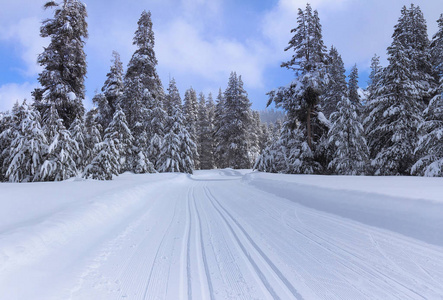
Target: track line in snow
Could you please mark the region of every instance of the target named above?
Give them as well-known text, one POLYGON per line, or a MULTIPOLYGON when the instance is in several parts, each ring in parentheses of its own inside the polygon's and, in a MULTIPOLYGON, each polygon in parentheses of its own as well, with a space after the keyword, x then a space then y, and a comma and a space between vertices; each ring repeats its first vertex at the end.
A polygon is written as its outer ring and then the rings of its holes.
POLYGON ((296 299, 303 299, 303 298, 294 287, 280 271, 276 265, 271 260, 254 241, 246 231, 236 219, 224 208, 207 187, 206 186, 205 190, 211 203, 228 226, 245 254, 268 290, 274 299, 281 299, 272 287, 265 275, 260 268, 257 263, 260 259, 263 262, 275 279, 278 278, 285 289, 287 289, 287 294, 296 299), (248 242, 252 251, 248 251, 236 232, 232 225, 239 229, 248 242), (259 256, 258 261, 250 256, 253 251, 259 256))
POLYGON ((214 299, 213 290, 210 273, 208 269, 207 259, 204 244, 203 237, 201 220, 196 203, 194 187, 191 192, 191 198, 194 215, 195 224, 197 224, 194 231, 195 237, 195 246, 196 252, 198 259, 197 258, 198 273, 200 285, 201 299, 214 299))

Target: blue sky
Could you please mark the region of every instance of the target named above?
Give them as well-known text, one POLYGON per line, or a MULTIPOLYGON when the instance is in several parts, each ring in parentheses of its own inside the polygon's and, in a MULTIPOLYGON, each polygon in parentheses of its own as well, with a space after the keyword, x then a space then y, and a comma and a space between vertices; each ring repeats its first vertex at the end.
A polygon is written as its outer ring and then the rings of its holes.
MULTIPOLYGON (((120 52, 125 67, 133 52, 132 40, 139 16, 143 10, 151 10, 153 19, 156 42, 155 50, 159 64, 157 70, 166 88, 170 77, 175 77, 182 96, 190 85, 199 92, 217 94, 220 86, 224 91, 230 71, 235 71, 242 76, 254 109, 264 109, 267 101, 266 92, 281 85, 285 85, 294 77, 291 72, 279 67, 281 62, 289 59, 291 53, 283 51, 291 37, 290 30, 296 26, 297 8, 305 8, 306 2, 297 0, 84 0, 88 9, 89 36, 85 50, 87 55, 88 73, 86 81, 87 97, 84 104, 88 108, 92 107, 91 99, 102 86, 110 66, 112 50, 120 52)), ((386 48, 390 45, 392 32, 400 14, 401 6, 411 4, 400 0, 311 0, 311 5, 318 10, 323 28, 324 41, 328 48, 333 44, 341 54, 348 70, 356 63, 360 73, 360 85, 365 88, 371 57, 376 53, 382 57, 382 63, 386 65, 386 48)), ((41 21, 51 16, 51 10, 45 12, 42 8, 46 1, 34 0, 0 0, 1 5, 0 16, 0 111, 9 110, 16 100, 30 99, 30 92, 38 86, 37 77, 41 69, 36 63, 36 58, 48 41, 38 36, 41 21)), ((443 2, 439 0, 422 0, 413 2, 420 6, 427 20, 430 37, 437 31, 436 21, 443 10, 443 2)))

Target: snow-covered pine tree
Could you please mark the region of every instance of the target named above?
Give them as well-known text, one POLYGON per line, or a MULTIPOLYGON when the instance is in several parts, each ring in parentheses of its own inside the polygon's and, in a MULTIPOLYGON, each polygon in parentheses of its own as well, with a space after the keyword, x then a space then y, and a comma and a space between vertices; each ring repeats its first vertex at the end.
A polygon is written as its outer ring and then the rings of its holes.
POLYGON ((85 4, 77 0, 63 0, 62 4, 51 0, 45 4, 45 8, 55 8, 54 17, 44 21, 40 29, 41 37, 50 37, 50 43, 38 57, 38 63, 45 68, 39 75, 38 80, 42 87, 37 89, 33 93, 36 108, 41 112, 42 120, 52 105, 54 105, 66 128, 69 128, 72 122, 77 118, 83 118, 85 110, 82 102, 85 97, 85 88, 84 84, 86 73, 86 56, 84 50, 85 40, 88 36, 86 19, 87 15, 85 4))
POLYGON ((97 120, 103 128, 107 128, 109 124, 112 120, 119 100, 123 92, 123 68, 122 63, 120 60, 120 56, 117 52, 113 51, 112 65, 109 71, 106 76, 106 80, 101 90, 101 93, 97 93, 92 100, 98 110, 97 120))
POLYGON ((159 98, 153 98, 151 94, 148 93, 144 96, 147 98, 146 103, 147 104, 145 125, 147 136, 149 143, 147 153, 149 159, 154 165, 157 169, 159 161, 158 161, 162 146, 164 137, 165 136, 168 119, 167 113, 162 109, 162 103, 159 98))
POLYGON ((32 107, 27 105, 26 100, 17 109, 14 119, 13 129, 14 127, 12 143, 11 141, 8 157, 4 160, 7 167, 5 176, 9 182, 30 182, 39 180, 39 174, 45 153, 47 153, 48 143, 40 124, 40 113, 32 107))
POLYGON ((367 134, 372 148, 370 153, 375 153, 371 164, 375 169, 375 175, 406 175, 410 173, 411 167, 415 160, 413 152, 418 138, 417 128, 422 121, 421 112, 421 103, 422 99, 413 82, 414 77, 411 73, 412 68, 410 67, 411 61, 404 47, 396 37, 388 49, 389 59, 389 65, 386 67, 383 78, 383 82, 377 90, 377 98, 371 101, 368 105, 369 114, 365 120, 367 134))
POLYGON ((113 139, 109 135, 105 135, 104 141, 99 143, 95 144, 93 152, 93 158, 90 164, 86 166, 85 171, 84 169, 83 177, 88 179, 107 180, 112 180, 113 176, 118 176, 120 170, 118 146, 116 146, 113 139))
POLYGON ((223 113, 221 120, 221 128, 215 133, 220 143, 218 147, 223 148, 224 152, 221 158, 221 166, 237 169, 252 168, 252 163, 249 156, 251 149, 251 144, 249 138, 249 131, 251 127, 252 119, 251 105, 247 93, 244 89, 241 76, 237 77, 236 73, 232 72, 229 79, 228 84, 224 94, 224 104, 223 113))
POLYGON ((383 72, 383 68, 380 64, 380 56, 379 56, 375 54, 371 60, 371 71, 369 76, 368 87, 367 86, 368 95, 367 104, 371 102, 371 101, 377 97, 376 92, 382 79, 383 72))
POLYGON ((93 108, 86 114, 85 127, 85 151, 83 157, 84 157, 83 166, 89 165, 92 161, 94 157, 95 153, 94 154, 95 145, 102 142, 102 133, 103 129, 99 123, 97 122, 97 118, 98 112, 97 108, 93 108))
POLYGON ((432 66, 434 77, 439 78, 440 84, 433 93, 435 95, 431 100, 424 112, 424 122, 420 123, 419 132, 424 133, 420 138, 415 151, 419 159, 413 166, 411 170, 411 174, 416 175, 422 175, 432 177, 443 177, 443 13, 437 21, 438 27, 438 31, 433 37, 430 48, 432 66))
POLYGON ((105 136, 112 139, 114 144, 118 151, 119 156, 117 157, 119 165, 120 172, 125 172, 133 169, 133 160, 132 162, 133 154, 133 148, 134 138, 128 126, 125 115, 118 103, 112 120, 105 132, 105 136))
POLYGON ((87 146, 86 131, 85 125, 82 119, 76 118, 69 129, 72 139, 77 143, 78 149, 77 153, 74 153, 74 157, 77 168, 77 170, 81 171, 85 167, 87 146))
MULTIPOLYGON (((124 89, 120 104, 126 116, 130 128, 135 136, 141 133, 134 131, 137 123, 143 124, 146 119, 146 109, 148 104, 145 102, 151 99, 158 99, 161 103, 165 96, 161 82, 156 70, 157 60, 155 55, 154 46, 155 42, 154 37, 154 33, 152 29, 151 13, 143 11, 138 22, 138 27, 134 35, 133 43, 137 48, 130 60, 124 80, 124 89)), ((141 127, 137 126, 140 130, 141 127)))
POLYGON ((351 102, 355 107, 358 114, 361 110, 361 101, 360 96, 358 92, 359 87, 358 84, 358 71, 356 63, 351 69, 351 71, 349 75, 348 87, 349 95, 349 99, 351 102))
POLYGON ((213 126, 210 114, 211 107, 209 106, 212 100, 208 98, 208 102, 207 102, 203 93, 200 93, 199 98, 198 125, 198 137, 199 139, 197 144, 199 156, 199 162, 198 169, 214 169, 214 156, 213 151, 214 149, 212 133, 213 135, 213 126))
POLYGON ((364 175, 369 161, 369 152, 364 135, 364 130, 357 113, 357 110, 354 104, 350 99, 343 97, 341 101, 338 104, 338 110, 331 115, 331 121, 332 125, 329 132, 329 142, 336 151, 332 160, 329 164, 329 167, 334 174, 343 175, 364 175))
POLYGON ((428 103, 431 97, 430 91, 436 87, 437 83, 432 75, 432 71, 430 51, 430 43, 427 32, 427 25, 420 7, 413 4, 412 3, 409 9, 404 6, 401 11, 401 16, 394 30, 393 39, 396 39, 404 48, 405 55, 410 61, 409 66, 409 70, 411 74, 412 83, 421 100, 421 107, 424 108, 428 103))
POLYGON ((2 182, 7 180, 6 175, 7 167, 6 162, 9 156, 10 146, 14 136, 13 137, 14 130, 13 123, 14 117, 18 111, 18 101, 14 106, 12 112, 5 112, 7 113, 0 112, 0 181, 2 182))
POLYGON ((415 151, 418 155, 419 159, 412 167, 411 172, 414 175, 422 175, 430 177, 443 177, 443 96, 442 98, 443 90, 443 78, 442 76, 440 87, 438 90, 439 93, 430 101, 429 105, 425 111, 425 118, 424 122, 420 124, 419 131, 425 134, 421 136, 415 151))
POLYGON ((346 76, 345 73, 346 72, 342 58, 335 47, 332 46, 329 53, 327 57, 327 66, 328 82, 324 94, 321 98, 321 104, 322 110, 325 116, 329 118, 331 114, 337 110, 337 105, 339 101, 341 101, 342 97, 346 96, 347 90, 346 76))
POLYGON ((182 102, 179 91, 176 85, 176 82, 174 78, 172 78, 169 83, 168 92, 168 94, 166 95, 164 108, 168 116, 172 117, 175 113, 176 106, 181 106, 182 102))
POLYGON ((251 122, 249 132, 249 137, 248 137, 250 145, 249 155, 250 161, 254 163, 258 158, 261 152, 264 148, 260 148, 260 141, 263 135, 262 126, 260 119, 260 115, 258 111, 252 111, 251 122))
MULTIPOLYGON (((83 174, 83 177, 101 180, 109 180, 123 172, 133 167, 132 161, 129 161, 129 158, 133 159, 135 157, 141 160, 136 162, 136 170, 148 171, 152 167, 143 156, 143 152, 132 155, 133 143, 134 139, 129 128, 123 111, 118 104, 117 104, 113 119, 105 131, 103 142, 95 142, 92 152, 92 160, 86 167, 83 174)), ((95 124, 91 124, 91 129, 96 132, 95 124)))
POLYGON ((47 118, 44 123, 43 129, 49 142, 49 146, 44 156, 45 159, 40 169, 38 177, 39 181, 61 181, 76 176, 77 172, 77 167, 76 160, 79 149, 77 143, 72 137, 70 132, 64 127, 63 120, 59 117, 55 107, 51 106, 46 116, 47 118))
POLYGON ((198 113, 198 101, 196 91, 191 87, 185 92, 183 108, 186 125, 186 127, 192 138, 196 143, 197 141, 198 113))
POLYGON ((193 156, 194 160, 194 167, 199 165, 198 141, 197 129, 198 125, 198 101, 196 92, 191 86, 185 93, 183 106, 183 110, 185 121, 185 125, 186 129, 190 135, 191 140, 193 141, 196 146, 196 151, 193 156))
POLYGON ((219 88, 219 92, 217 98, 217 100, 214 111, 214 123, 213 121, 214 127, 213 133, 214 145, 214 160, 216 168, 222 168, 222 158, 224 154, 225 150, 222 146, 222 140, 221 135, 218 134, 222 126, 222 118, 224 114, 224 99, 223 94, 221 88, 219 88))
POLYGON ((184 123, 184 118, 180 102, 172 106, 171 125, 168 133, 166 134, 159 159, 159 172, 183 172, 192 174, 194 169, 194 160, 193 156, 196 151, 196 145, 192 141, 184 123))
POLYGON ((287 113, 287 118, 284 124, 285 128, 284 132, 291 133, 286 135, 282 135, 281 138, 292 138, 294 131, 295 135, 294 141, 301 142, 296 145, 288 140, 281 143, 299 148, 289 150, 294 153, 293 157, 296 161, 291 162, 291 170, 301 170, 301 173, 307 173, 311 171, 320 172, 328 166, 319 163, 325 161, 323 151, 329 124, 326 118, 320 110, 319 101, 324 89, 325 65, 326 50, 322 38, 321 27, 317 11, 312 12, 311 6, 307 4, 305 11, 299 9, 297 21, 298 27, 290 31, 295 34, 289 42, 289 46, 285 50, 293 49, 295 53, 290 61, 283 63, 282 66, 295 71, 297 76, 289 85, 279 88, 268 93, 269 97, 268 105, 274 102, 278 108, 283 108, 287 113), (299 139, 302 135, 305 139, 299 139), (306 161, 301 161, 306 157, 306 161))
POLYGON ((164 134, 164 129, 166 117, 162 108, 165 96, 161 82, 156 70, 157 60, 155 56, 154 47, 155 42, 152 27, 151 13, 143 11, 139 20, 133 43, 137 48, 129 62, 126 74, 124 78, 124 89, 120 104, 126 116, 129 127, 133 135, 139 138, 143 137, 143 140, 135 142, 134 156, 133 161, 136 162, 144 162, 140 167, 138 163, 134 167, 139 172, 142 170, 150 170, 150 159, 158 156, 164 134))
MULTIPOLYGON (((439 81, 443 76, 443 15, 442 13, 437 21, 438 29, 437 33, 433 37, 430 47, 431 61, 434 77, 439 81)), ((440 92, 437 88, 437 93, 440 92)))

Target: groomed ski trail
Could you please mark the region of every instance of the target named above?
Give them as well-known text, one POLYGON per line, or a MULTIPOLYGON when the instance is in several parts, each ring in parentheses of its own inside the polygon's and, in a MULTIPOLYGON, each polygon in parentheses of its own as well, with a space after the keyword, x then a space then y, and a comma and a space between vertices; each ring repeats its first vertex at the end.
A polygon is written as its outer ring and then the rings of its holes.
MULTIPOLYGON (((78 217, 84 224, 78 233, 60 237, 53 234, 49 244, 38 245, 42 250, 15 264, 8 258, 0 268, 0 294, 10 299, 47 299, 101 299, 105 300, 120 299, 142 300, 147 299, 333 299, 443 299, 443 248, 386 230, 301 205, 296 201, 297 193, 290 199, 282 198, 273 193, 265 192, 244 180, 244 173, 232 170, 199 171, 194 175, 172 175, 152 184, 141 181, 111 195, 121 202, 132 195, 123 212, 117 209, 100 220, 88 223, 82 216, 74 215, 61 225, 67 230, 78 217), (82 252, 65 258, 77 260, 59 268, 45 268, 45 263, 50 259, 70 250, 70 246, 82 252), (44 274, 47 284, 40 287, 20 281, 20 274, 28 271, 44 274), (17 284, 17 290, 5 288, 4 284, 17 284), (81 245, 76 245, 78 235, 84 235, 81 245), (67 265, 70 271, 57 279, 67 265), (57 285, 49 290, 52 283, 57 285)), ((46 231, 57 230, 61 223, 53 222, 60 213, 70 215, 71 205, 44 216, 46 231)), ((40 225, 36 223, 17 230, 37 232, 40 225)), ((91 210, 86 206, 83 213, 91 210)))

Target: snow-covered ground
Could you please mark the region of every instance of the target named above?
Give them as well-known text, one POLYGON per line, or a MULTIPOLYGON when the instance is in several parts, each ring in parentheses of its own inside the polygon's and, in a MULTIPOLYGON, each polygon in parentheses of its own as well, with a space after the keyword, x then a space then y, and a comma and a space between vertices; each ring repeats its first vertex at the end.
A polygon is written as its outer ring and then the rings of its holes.
POLYGON ((443 179, 388 177, 305 176, 256 173, 245 170, 198 171, 195 175, 173 174, 122 175, 110 182, 74 180, 56 183, 0 184, 0 299, 268 299, 443 299, 443 179))

